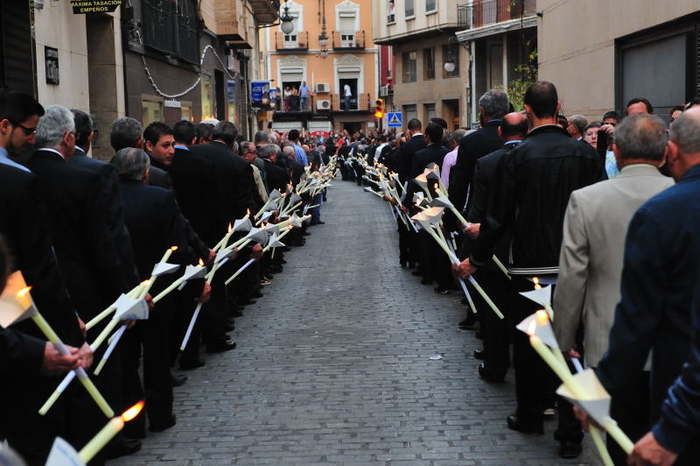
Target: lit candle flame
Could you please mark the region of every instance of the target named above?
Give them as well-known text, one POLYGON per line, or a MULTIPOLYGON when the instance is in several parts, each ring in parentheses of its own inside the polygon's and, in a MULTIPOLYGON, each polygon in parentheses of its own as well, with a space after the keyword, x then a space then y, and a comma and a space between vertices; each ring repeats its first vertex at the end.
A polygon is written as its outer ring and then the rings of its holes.
POLYGON ((133 420, 140 412, 144 406, 144 401, 140 401, 130 408, 125 411, 120 417, 126 422, 133 420))
POLYGON ((173 246, 170 248, 173 252, 176 251, 178 248, 178 246, 173 246))
POLYGON ((541 309, 537 311, 536 312, 536 320, 539 325, 547 325, 549 320, 548 314, 543 310, 541 309))
POLYGON ((228 233, 231 233, 232 231, 232 224, 230 221, 228 224, 228 233))
POLYGON ((251 212, 249 207, 248 209, 247 207, 246 212, 246 217, 249 217, 251 212))
POLYGON ((200 258, 198 262, 198 266, 201 267, 205 266, 204 265, 204 263, 202 259, 200 258))
POLYGON ((17 294, 18 297, 23 297, 30 292, 32 288, 31 286, 27 286, 19 291, 17 294))
POLYGON ((435 191, 439 191, 438 183, 435 183, 434 186, 435 191))
POLYGON ((541 289, 541 284, 540 286, 538 277, 533 277, 532 281, 533 281, 535 289, 537 290, 541 289))

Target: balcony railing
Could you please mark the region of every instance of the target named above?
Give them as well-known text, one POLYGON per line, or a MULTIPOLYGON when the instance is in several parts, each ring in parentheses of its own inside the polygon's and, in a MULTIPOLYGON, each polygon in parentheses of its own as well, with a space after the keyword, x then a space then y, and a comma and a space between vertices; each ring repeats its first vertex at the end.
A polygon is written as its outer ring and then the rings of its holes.
POLYGON ((332 31, 333 43, 333 49, 337 50, 342 49, 365 49, 365 31, 332 31))
MULTIPOLYGON (((371 112, 371 102, 369 93, 365 93, 357 96, 351 96, 348 111, 362 111, 371 112)), ((331 111, 344 111, 344 96, 340 94, 331 94, 331 111)))
POLYGON ((289 50, 308 50, 309 46, 308 39, 308 32, 304 31, 300 32, 293 32, 290 34, 284 34, 283 32, 277 31, 275 33, 276 51, 289 50))
POLYGON ((466 29, 475 28, 519 18, 519 17, 524 16, 534 15, 536 10, 535 5, 535 0, 474 0, 472 5, 463 4, 458 6, 458 21, 460 26, 466 29))

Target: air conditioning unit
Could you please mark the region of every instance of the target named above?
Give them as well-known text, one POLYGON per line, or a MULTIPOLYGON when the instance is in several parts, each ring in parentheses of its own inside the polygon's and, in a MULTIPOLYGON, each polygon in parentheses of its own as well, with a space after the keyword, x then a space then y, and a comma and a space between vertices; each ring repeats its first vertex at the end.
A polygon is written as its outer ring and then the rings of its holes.
POLYGON ((316 106, 317 110, 330 110, 331 106, 331 101, 329 100, 317 100, 316 102, 316 106))
POLYGON ((317 83, 316 86, 316 92, 319 93, 329 93, 330 91, 330 84, 326 83, 317 83))

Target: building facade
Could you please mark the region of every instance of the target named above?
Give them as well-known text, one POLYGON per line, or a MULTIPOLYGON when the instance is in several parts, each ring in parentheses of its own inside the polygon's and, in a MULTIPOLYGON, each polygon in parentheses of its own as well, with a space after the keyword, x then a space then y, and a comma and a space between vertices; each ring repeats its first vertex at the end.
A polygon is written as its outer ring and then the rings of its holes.
POLYGON ((280 105, 273 111, 260 113, 260 128, 269 127, 281 130, 304 128, 310 131, 337 129, 353 132, 360 130, 367 131, 376 127, 373 111, 379 88, 378 73, 378 51, 372 40, 372 2, 368 0, 288 0, 281 6, 280 15, 288 14, 294 26, 292 32, 284 33, 280 27, 266 28, 261 34, 266 54, 267 79, 281 97, 280 105), (305 107, 301 109, 301 99, 287 95, 294 89, 299 89, 304 81, 312 92, 305 107), (349 94, 347 110, 345 106, 346 90, 349 94))
POLYGON ((473 92, 469 104, 469 121, 473 124, 478 123, 478 98, 490 89, 497 88, 511 90, 509 94, 517 110, 521 110, 521 104, 513 90, 522 88, 529 82, 536 80, 537 72, 537 17, 535 7, 535 0, 475 0, 458 6, 458 13, 461 29, 456 35, 458 41, 471 51, 470 76, 471 88, 473 92))
POLYGON ((388 88, 382 89, 387 99, 387 110, 401 112, 404 125, 412 118, 419 118, 423 123, 433 117, 442 117, 447 121, 449 129, 453 129, 467 125, 467 99, 469 92, 469 53, 453 37, 459 26, 457 2, 449 0, 412 0, 403 2, 385 1, 373 2, 374 42, 387 47, 393 58, 387 59, 382 78, 388 88))
POLYGON ((671 2, 656 2, 652 0, 619 0, 612 2, 597 0, 586 2, 561 2, 554 0, 538 0, 537 8, 541 15, 539 31, 539 64, 540 78, 555 82, 566 114, 581 113, 593 120, 599 120, 606 111, 614 109, 623 110, 627 101, 634 97, 645 97, 653 104, 656 113, 665 118, 671 106, 685 102, 698 95, 700 87, 699 69, 700 5, 697 0, 675 0, 671 2))

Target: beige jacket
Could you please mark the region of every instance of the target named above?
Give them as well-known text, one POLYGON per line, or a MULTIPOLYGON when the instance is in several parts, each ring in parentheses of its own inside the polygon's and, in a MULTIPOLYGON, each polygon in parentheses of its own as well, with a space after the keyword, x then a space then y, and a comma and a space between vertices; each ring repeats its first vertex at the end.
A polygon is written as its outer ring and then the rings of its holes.
POLYGON ((564 220, 563 239, 560 253, 559 272, 553 303, 554 314, 553 327, 561 348, 566 351, 573 346, 577 329, 582 318, 584 326, 584 343, 586 366, 596 367, 608 347, 608 335, 613 323, 615 308, 620 298, 620 282, 623 264, 624 246, 628 225, 635 211, 647 200, 672 185, 673 180, 660 174, 657 168, 650 165, 638 164, 625 167, 615 179, 605 181, 574 191, 571 195, 564 220))

